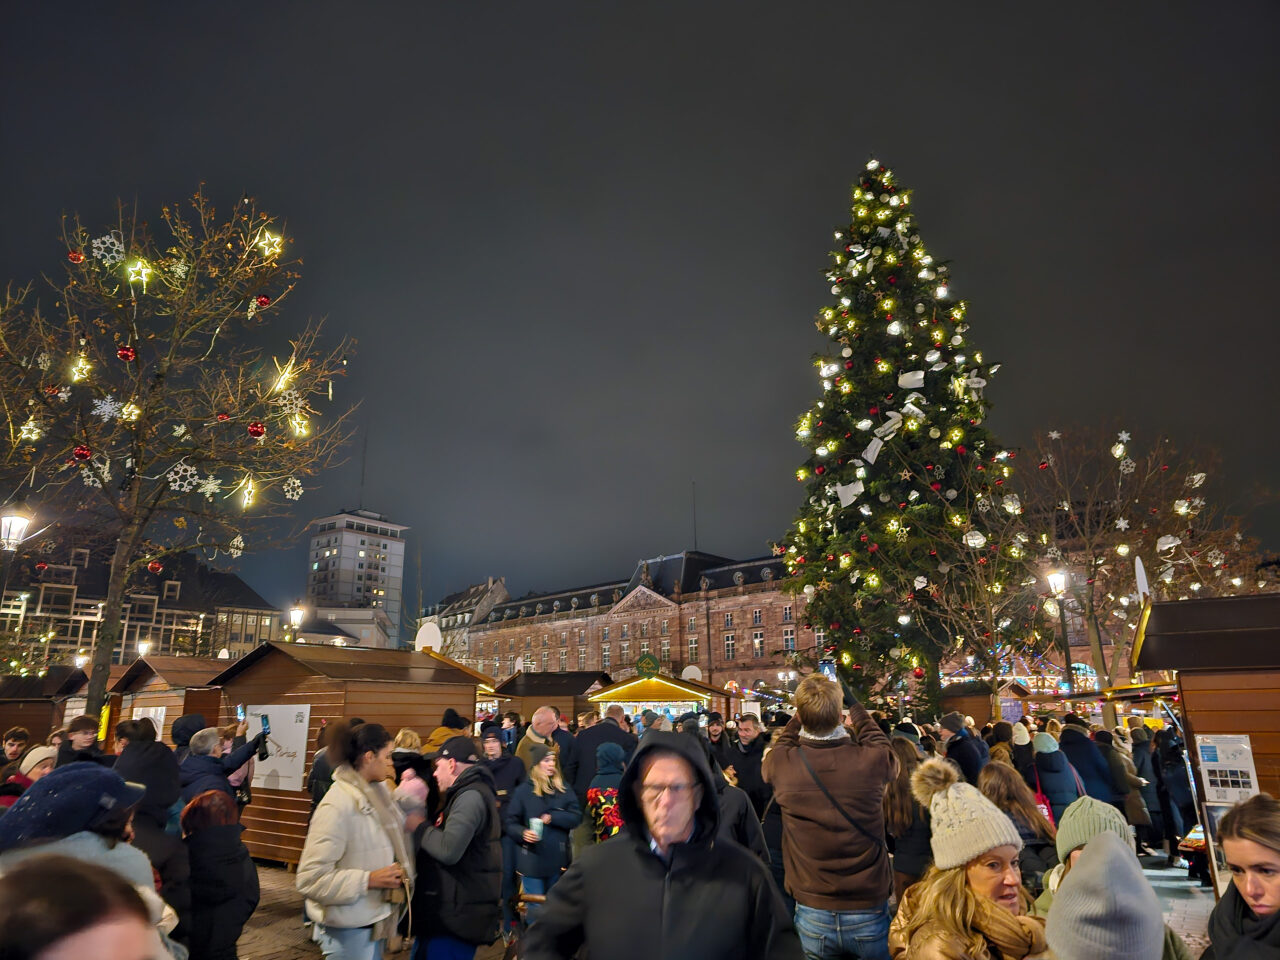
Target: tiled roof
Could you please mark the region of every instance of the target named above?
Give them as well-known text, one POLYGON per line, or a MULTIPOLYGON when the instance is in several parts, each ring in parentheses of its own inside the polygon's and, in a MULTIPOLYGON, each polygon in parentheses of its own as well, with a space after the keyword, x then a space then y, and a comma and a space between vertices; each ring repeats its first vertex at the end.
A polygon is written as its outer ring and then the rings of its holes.
POLYGON ((34 676, 8 676, 0 677, 0 699, 6 700, 23 699, 44 699, 55 697, 72 695, 89 680, 83 671, 73 666, 61 665, 50 666, 44 677, 34 676))
POLYGON ((232 663, 220 674, 210 681, 211 685, 223 685, 269 656, 288 656, 309 671, 332 679, 348 681, 368 680, 419 683, 457 683, 475 687, 477 682, 471 675, 444 663, 439 659, 418 651, 291 643, 263 643, 248 654, 232 663))
POLYGON ((158 676, 171 688, 211 686, 211 680, 227 668, 227 661, 209 658, 174 656, 146 656, 134 661, 111 687, 111 692, 127 692, 144 684, 153 676, 158 676))
POLYGON ((606 686, 613 682, 607 673, 596 671, 577 671, 534 673, 519 671, 494 689, 498 697, 518 698, 542 696, 581 696, 595 684, 606 686))

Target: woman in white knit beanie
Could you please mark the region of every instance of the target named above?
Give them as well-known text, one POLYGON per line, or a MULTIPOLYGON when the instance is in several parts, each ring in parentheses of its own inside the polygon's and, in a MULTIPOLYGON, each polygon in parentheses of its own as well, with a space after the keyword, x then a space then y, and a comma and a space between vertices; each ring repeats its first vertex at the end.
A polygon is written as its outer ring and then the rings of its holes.
POLYGON ((890 930, 889 945, 893 960, 1022 960, 1045 952, 1044 920, 1030 915, 1031 900, 1022 886, 1017 857, 1024 844, 1013 821, 972 786, 963 781, 957 768, 947 760, 932 758, 923 762, 911 779, 914 796, 931 814, 934 865, 922 880, 905 891, 890 930))

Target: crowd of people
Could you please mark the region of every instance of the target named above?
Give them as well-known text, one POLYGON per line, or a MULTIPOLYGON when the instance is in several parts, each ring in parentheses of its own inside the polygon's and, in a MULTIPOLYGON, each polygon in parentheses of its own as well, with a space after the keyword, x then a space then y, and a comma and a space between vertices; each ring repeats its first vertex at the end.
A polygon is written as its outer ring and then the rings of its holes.
MULTIPOLYGON (((1186 946, 1163 922, 1159 901, 1142 871, 1139 853, 1178 865, 1177 844, 1196 822, 1182 741, 1172 727, 1151 731, 1141 720, 1107 731, 1074 714, 976 726, 957 712, 925 724, 869 712, 837 684, 816 673, 797 684, 793 714, 739 715, 730 725, 717 713, 628 717, 620 706, 570 719, 548 704, 527 721, 514 713, 475 724, 451 709, 432 731, 396 730, 355 717, 323 727, 307 780, 313 807, 296 879, 312 939, 330 960, 374 960, 406 948, 414 960, 473 958, 479 945, 518 938, 522 958, 890 958, 894 960, 1191 959, 1186 946)), ((119 723, 113 753, 101 751, 92 719, 82 716, 37 744, 21 727, 5 732, 0 798, 0 958, 104 957, 108 960, 229 959, 258 899, 257 871, 240 835, 260 737, 247 739, 244 724, 220 729, 191 714, 174 722, 169 746, 146 719, 119 723)), ((1209 960, 1280 957, 1280 802, 1263 793, 1231 809, 1216 828, 1233 883, 1211 917, 1209 960)))

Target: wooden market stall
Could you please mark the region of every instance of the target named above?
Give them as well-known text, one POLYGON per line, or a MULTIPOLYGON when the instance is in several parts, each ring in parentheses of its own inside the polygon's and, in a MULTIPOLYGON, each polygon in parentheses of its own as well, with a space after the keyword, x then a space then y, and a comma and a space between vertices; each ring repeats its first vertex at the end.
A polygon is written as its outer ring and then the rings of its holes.
POLYGON ((221 714, 221 690, 209 682, 227 669, 228 661, 209 658, 170 656, 147 656, 136 659, 110 688, 110 692, 121 696, 120 719, 127 719, 146 716, 157 722, 161 741, 170 742, 172 722, 183 714, 202 713, 210 727, 233 721, 234 715, 221 714))
POLYGON ((251 717, 250 735, 258 733, 263 713, 271 719, 270 758, 255 769, 253 801, 244 811, 245 842, 253 856, 296 865, 304 844, 311 797, 304 789, 321 726, 352 715, 381 724, 393 733, 406 726, 425 736, 440 724, 444 711, 450 707, 466 717, 475 706, 477 682, 473 676, 425 653, 409 650, 373 649, 292 643, 266 643, 226 667, 210 684, 222 688, 222 716, 233 716, 237 704, 243 704, 251 717))
POLYGON ((503 699, 502 710, 518 712, 525 722, 529 721, 534 711, 542 706, 555 706, 562 714, 572 719, 585 712, 595 712, 597 708, 589 699, 590 695, 613 682, 607 673, 595 671, 533 672, 518 671, 495 688, 495 697, 503 699))
POLYGON ((35 742, 42 742, 50 732, 75 715, 66 713, 67 699, 87 683, 87 677, 79 667, 56 665, 48 668, 44 676, 7 676, 0 679, 0 732, 15 726, 25 727, 35 742))
POLYGON ((687 712, 719 712, 726 717, 732 716, 734 696, 731 692, 689 679, 682 679, 658 673, 656 660, 652 669, 638 669, 637 676, 614 683, 592 694, 589 699, 597 710, 608 704, 621 704, 628 714, 635 716, 648 709, 675 718, 687 712))
POLYGON ((474 707, 474 717, 478 718, 483 714, 505 709, 504 700, 496 694, 493 682, 493 678, 441 653, 425 647, 421 652, 448 667, 454 668, 473 678, 476 683, 476 701, 474 707))
POLYGON ((1015 722, 1024 715, 1033 712, 1034 706, 1028 702, 1030 690, 1019 682, 1011 680, 1002 681, 998 689, 998 705, 993 705, 991 683, 990 679, 977 679, 948 684, 942 688, 940 702, 944 713, 957 712, 972 717, 977 727, 1000 720, 1015 722))
POLYGON ((1132 651, 1133 671, 1177 670, 1178 694, 1200 800, 1207 798, 1195 736, 1248 735, 1260 790, 1280 797, 1280 593, 1156 602, 1144 609, 1132 651))

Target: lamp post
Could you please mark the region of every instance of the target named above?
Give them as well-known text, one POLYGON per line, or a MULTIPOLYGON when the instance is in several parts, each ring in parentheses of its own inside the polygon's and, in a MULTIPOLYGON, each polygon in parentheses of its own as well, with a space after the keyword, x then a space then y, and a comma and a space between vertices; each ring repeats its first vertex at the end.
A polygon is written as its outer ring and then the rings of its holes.
POLYGON ((299 601, 295 601, 295 604, 290 609, 288 613, 292 636, 291 639, 297 641, 297 636, 305 615, 305 610, 299 601))
POLYGON ((1069 574, 1064 571, 1052 571, 1046 576, 1051 592, 1056 599, 1062 635, 1062 645, 1070 694, 1075 694, 1074 672, 1070 650, 1066 610, 1065 603, 1069 574))
POLYGON ((149 654, 152 644, 150 640, 142 640, 137 643, 137 651, 139 656, 144 658, 149 654))

